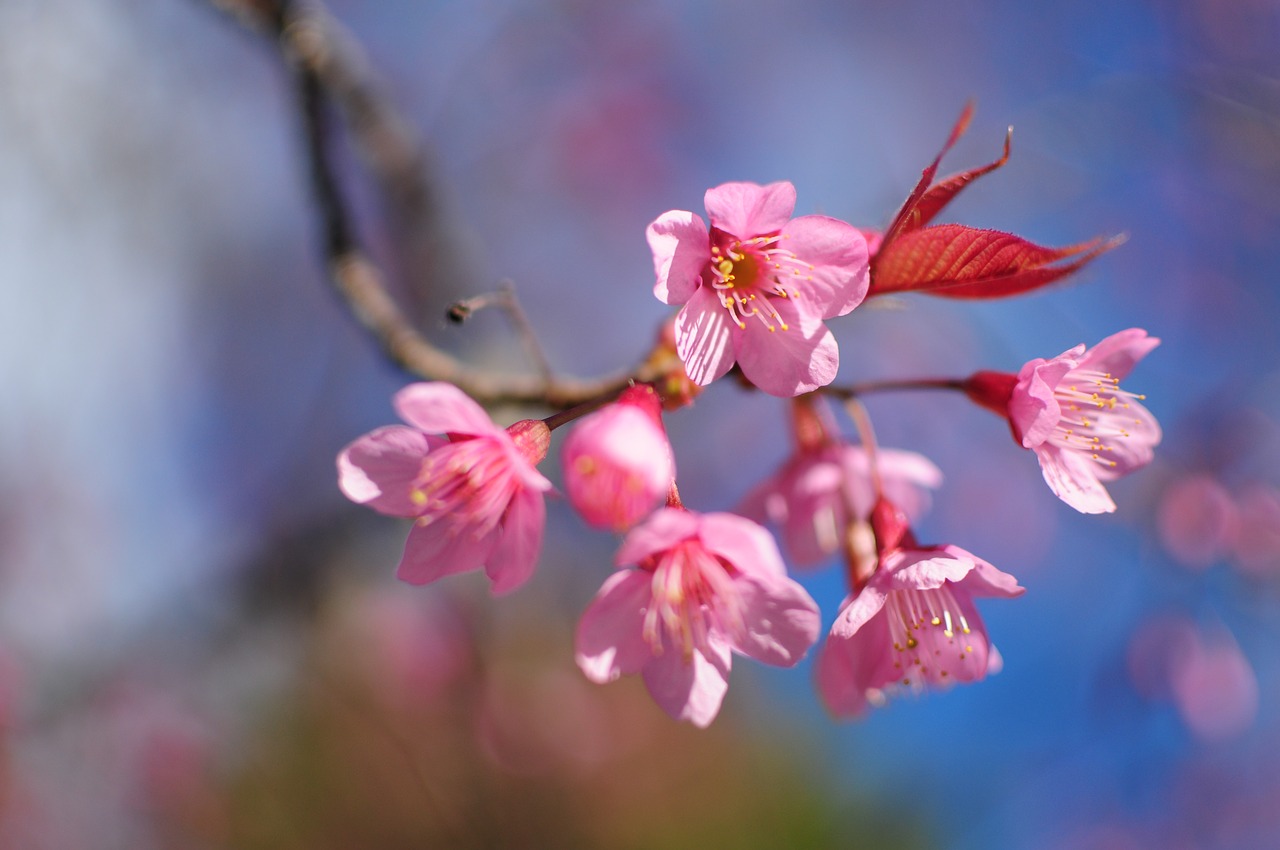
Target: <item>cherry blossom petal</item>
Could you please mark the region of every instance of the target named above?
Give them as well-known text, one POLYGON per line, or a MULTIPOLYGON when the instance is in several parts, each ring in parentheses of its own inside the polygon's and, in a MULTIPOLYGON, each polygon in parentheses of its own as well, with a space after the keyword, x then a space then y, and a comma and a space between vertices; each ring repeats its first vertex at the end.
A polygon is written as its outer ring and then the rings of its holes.
POLYGON ((1154 459, 1154 448, 1162 439, 1162 430, 1153 414, 1136 401, 1127 401, 1124 406, 1111 411, 1096 411, 1100 428, 1122 430, 1127 436, 1108 440, 1105 457, 1112 465, 1096 467, 1095 473, 1098 478, 1104 481, 1116 479, 1149 464, 1154 459))
MULTIPOLYGON (((1020 586, 1015 577, 998 569, 989 563, 966 552, 967 556, 973 560, 975 567, 964 580, 964 587, 966 592, 976 596, 1004 598, 1015 598, 1024 594, 1026 589, 1020 586)), ((958 547, 944 546, 946 550, 958 549, 958 547)))
MULTIPOLYGON (((863 623, 857 631, 844 637, 837 636, 833 631, 818 654, 816 665, 817 686, 824 703, 833 714, 839 717, 849 717, 861 715, 869 709, 868 690, 877 691, 894 679, 889 660, 891 647, 884 613, 877 611, 877 615, 863 623)), ((843 612, 851 604, 847 601, 843 612)))
POLYGON ((695 647, 687 659, 678 647, 665 640, 662 652, 643 668, 642 676, 650 695, 659 706, 676 720, 691 722, 700 728, 705 728, 715 719, 728 688, 728 678, 731 666, 731 654, 728 644, 716 634, 708 634, 705 646, 695 647))
POLYGON ((1032 369, 1030 363, 1023 368, 1009 404, 1010 419, 1025 448, 1034 448, 1041 444, 1051 436, 1061 418, 1061 407, 1055 395, 1055 388, 1074 365, 1074 361, 1063 359, 1041 361, 1032 369))
POLYGON ((791 564, 797 566, 811 566, 822 562, 838 548, 844 512, 838 503, 839 471, 833 464, 815 462, 807 456, 801 455, 787 464, 777 475, 754 488, 736 508, 739 513, 758 522, 770 521, 778 527, 782 543, 791 564))
POLYGON ((698 531, 699 537, 709 551, 730 563, 740 572, 746 574, 785 578, 786 569, 772 535, 760 525, 745 518, 727 513, 702 514, 698 531))
POLYGON ((953 547, 953 552, 934 550, 906 550, 886 558, 881 568, 886 571, 885 589, 906 590, 923 590, 941 587, 945 582, 960 583, 976 566, 974 560, 957 547, 953 547))
POLYGON ((821 563, 838 550, 844 526, 844 511, 833 491, 820 498, 815 498, 808 502, 797 501, 791 506, 793 519, 789 520, 785 517, 775 519, 781 526, 782 540, 791 563, 795 566, 811 566, 821 563))
POLYGON ((767 664, 789 667, 799 662, 817 639, 821 625, 818 607, 806 591, 797 583, 786 578, 763 581, 754 577, 744 576, 736 582, 743 607, 744 634, 731 636, 734 650, 767 664))
POLYGON ((1161 343, 1158 338, 1148 336, 1145 330, 1138 328, 1132 328, 1114 334, 1099 342, 1080 357, 1079 367, 1093 369, 1109 374, 1118 381, 1124 379, 1132 370, 1135 364, 1161 343))
MULTIPOLYGON (((939 488, 943 481, 943 473, 930 459, 916 452, 882 447, 877 456, 887 496, 911 519, 919 519, 927 509, 929 490, 939 488)), ((846 464, 852 469, 869 478, 870 466, 866 451, 858 446, 848 446, 844 455, 846 464)))
POLYGON ((695 292, 677 316, 674 329, 678 354, 684 364, 689 378, 699 385, 705 386, 727 373, 734 363, 732 338, 737 329, 714 290, 704 286, 695 292))
POLYGON ((394 425, 380 428, 355 440, 338 455, 337 464, 340 489, 347 498, 391 516, 412 517, 421 514, 421 506, 412 499, 423 460, 431 449, 446 441, 430 437, 415 429, 394 425))
POLYGON ((405 387, 396 394, 393 401, 395 409, 403 420, 429 434, 458 434, 479 436, 500 435, 505 441, 511 442, 505 431, 497 426, 477 403, 455 386, 443 382, 414 383, 405 387))
POLYGON ((846 605, 841 609, 831 629, 832 637, 847 638, 855 634, 882 610, 886 601, 886 592, 873 577, 873 581, 866 586, 846 605))
POLYGON ((436 520, 424 525, 421 521, 415 522, 409 534, 397 574, 400 579, 410 584, 422 585, 452 574, 479 568, 486 560, 493 548, 496 534, 491 532, 477 539, 465 528, 459 528, 444 521, 436 520))
POLYGON ((812 391, 833 381, 838 371, 839 361, 838 346, 830 330, 816 317, 811 318, 799 313, 789 301, 779 299, 773 303, 789 328, 771 331, 759 321, 748 319, 746 330, 737 332, 733 338, 733 354, 747 379, 764 392, 781 397, 791 397, 812 391))
POLYGON ((653 256, 656 277, 655 296, 665 304, 682 304, 688 301, 699 285, 703 268, 711 259, 708 229, 702 218, 689 211, 675 210, 665 213, 649 225, 646 234, 653 256))
MULTIPOLYGON (((783 229, 780 247, 792 252, 806 264, 812 267, 807 273, 799 296, 803 307, 826 319, 848 314, 864 300, 869 286, 869 255, 866 243, 860 231, 847 223, 823 215, 810 215, 790 220, 783 229)), ((788 279, 784 276, 780 281, 785 285, 788 279)))
POLYGON ((794 185, 788 182, 776 182, 763 186, 746 182, 731 182, 706 190, 704 201, 712 226, 740 238, 779 232, 790 218, 795 206, 796 194, 794 185))
POLYGON ((640 671, 653 657, 653 650, 643 637, 643 625, 645 610, 651 599, 651 573, 639 570, 620 570, 608 578, 583 616, 576 634, 576 661, 583 673, 595 683, 605 683, 640 671))
POLYGON ((529 489, 520 489, 511 500, 504 517, 493 548, 486 561, 485 571, 492 583, 492 592, 496 595, 505 594, 521 586, 531 577, 539 558, 545 521, 545 502, 540 492, 529 489))
POLYGON ((1042 445, 1034 448, 1040 464, 1043 476, 1051 491, 1067 504, 1082 513, 1091 514, 1115 512, 1116 506, 1098 478, 1094 463, 1078 453, 1062 451, 1054 446, 1042 445))
POLYGON ((693 512, 671 508, 660 508, 643 523, 630 531, 619 548, 615 560, 617 567, 640 564, 649 557, 672 547, 682 540, 697 536, 702 518, 693 512))

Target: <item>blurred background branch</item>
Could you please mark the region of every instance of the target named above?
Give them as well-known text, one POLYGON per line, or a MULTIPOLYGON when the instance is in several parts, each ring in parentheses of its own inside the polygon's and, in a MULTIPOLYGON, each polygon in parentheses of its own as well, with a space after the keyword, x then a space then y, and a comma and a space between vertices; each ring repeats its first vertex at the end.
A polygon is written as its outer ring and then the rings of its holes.
POLYGON ((309 171, 330 279, 353 313, 376 338, 393 362, 421 379, 451 382, 482 403, 543 405, 562 409, 615 393, 630 382, 657 378, 648 359, 627 372, 589 381, 549 374, 511 375, 471 365, 432 344, 399 305, 389 289, 385 275, 362 247, 333 164, 327 120, 327 105, 335 104, 355 145, 369 165, 399 227, 397 245, 410 246, 405 260, 413 291, 421 302, 448 277, 457 286, 457 268, 426 156, 405 123, 381 94, 356 43, 318 3, 289 0, 211 0, 214 5, 274 41, 293 75, 299 116, 302 122, 309 171))

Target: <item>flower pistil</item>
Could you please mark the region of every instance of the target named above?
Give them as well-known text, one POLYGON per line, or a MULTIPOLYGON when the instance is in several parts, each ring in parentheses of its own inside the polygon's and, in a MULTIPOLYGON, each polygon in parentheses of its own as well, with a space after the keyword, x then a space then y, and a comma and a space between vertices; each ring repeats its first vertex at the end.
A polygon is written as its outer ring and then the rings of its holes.
POLYGON ((731 318, 740 329, 746 329, 746 319, 757 318, 771 331, 789 330, 788 324, 771 302, 770 298, 798 299, 800 290, 787 288, 784 282, 791 279, 785 276, 788 267, 792 277, 813 281, 813 265, 801 261, 789 250, 779 247, 779 240, 788 238, 788 233, 754 237, 744 241, 736 239, 722 247, 716 243, 711 246, 712 258, 709 268, 712 276, 711 284, 731 318))

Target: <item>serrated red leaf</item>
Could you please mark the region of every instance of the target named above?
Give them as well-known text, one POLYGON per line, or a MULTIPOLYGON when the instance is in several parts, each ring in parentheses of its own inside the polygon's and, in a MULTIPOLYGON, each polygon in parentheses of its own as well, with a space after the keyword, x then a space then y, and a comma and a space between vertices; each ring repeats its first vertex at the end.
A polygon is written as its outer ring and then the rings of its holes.
POLYGON ((979 229, 956 224, 943 224, 901 234, 888 248, 882 245, 873 268, 870 294, 916 291, 952 298, 992 298, 1022 293, 1041 287, 1072 273, 1102 253, 1120 244, 1122 238, 1099 238, 1063 248, 1047 248, 1006 232, 979 229))

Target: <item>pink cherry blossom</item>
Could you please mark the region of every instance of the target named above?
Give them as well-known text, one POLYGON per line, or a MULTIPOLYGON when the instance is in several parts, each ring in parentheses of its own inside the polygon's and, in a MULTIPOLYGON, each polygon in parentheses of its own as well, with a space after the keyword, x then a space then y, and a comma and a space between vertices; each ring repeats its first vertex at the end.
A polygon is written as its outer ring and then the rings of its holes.
POLYGON ((647 232, 656 271, 655 294, 663 303, 684 305, 675 322, 677 350, 691 380, 703 386, 728 372, 736 362, 746 378, 766 393, 789 398, 831 383, 838 370, 838 345, 823 320, 849 313, 862 302, 869 285, 868 252, 864 235, 850 224, 815 214, 792 219, 796 194, 791 182, 778 182, 763 186, 752 183, 726 183, 707 191, 704 200, 711 226, 691 211, 669 210, 649 225, 647 232))
MULTIPOLYGON (((823 398, 811 395, 793 399, 791 420, 795 451, 773 475, 750 492, 740 506, 740 513, 759 521, 769 520, 781 529, 782 542, 790 562, 800 566, 814 566, 842 549, 852 524, 868 518, 875 499, 870 457, 864 448, 846 443, 840 435, 829 407, 823 398)), ((942 473, 927 458, 912 452, 881 448, 876 454, 883 493, 913 521, 926 513, 930 500, 929 489, 941 485, 942 473)))
MULTIPOLYGON (((851 522, 866 518, 874 499, 868 454, 863 447, 842 442, 810 448, 799 448, 772 476, 749 493, 741 506, 742 513, 757 520, 766 518, 781 529, 781 539, 790 561, 799 567, 819 564, 840 549, 841 539, 851 522)), ((941 486, 942 474, 930 460, 914 452, 880 448, 877 455, 884 492, 914 521, 927 511, 930 501, 929 489, 941 486)))
POLYGON ((561 454, 564 467, 566 495, 573 506, 590 525, 618 532, 625 531, 654 510, 669 491, 674 475, 672 451, 661 423, 661 402, 651 386, 640 385, 628 388, 616 403, 583 418, 573 429, 565 440, 561 454))
POLYGON ((1138 401, 1144 397, 1121 389, 1119 383, 1137 363, 1160 342, 1137 327, 1111 335, 1089 350, 1081 344, 1049 360, 1038 358, 1025 364, 1016 376, 990 372, 981 372, 965 381, 965 390, 975 401, 1008 417, 1016 441, 1035 452, 1048 486, 1059 498, 1082 513, 1114 512, 1115 505, 1102 483, 1137 470, 1151 461, 1162 434, 1155 417, 1138 401))
POLYGON ((820 622, 817 606, 801 586, 789 579, 774 541, 767 531, 749 520, 727 513, 700 514, 671 507, 661 509, 626 536, 615 560, 622 568, 607 580, 584 615, 577 631, 576 656, 578 665, 592 682, 602 683, 640 672, 652 697, 671 717, 705 728, 716 717, 728 686, 732 651, 766 663, 790 667, 798 662, 817 638, 820 622))
POLYGON ((505 430, 493 423, 481 407, 457 388, 447 383, 418 383, 404 388, 393 398, 396 411, 411 427, 394 425, 380 428, 352 442, 337 457, 340 488, 347 497, 388 515, 415 518, 397 574, 410 584, 424 584, 451 574, 484 567, 494 593, 510 592, 531 577, 540 551, 545 515, 543 495, 552 485, 534 467, 546 455, 550 432, 542 421, 524 420, 505 430))
POLYGON ((883 553, 878 568, 864 588, 846 599, 817 659, 817 681, 820 694, 831 712, 839 717, 863 715, 870 705, 880 705, 889 694, 900 690, 915 691, 962 682, 976 682, 1000 669, 1001 661, 972 600, 980 596, 1016 597, 1025 591, 1014 578, 963 549, 953 545, 918 547, 908 539, 907 545, 883 553))

